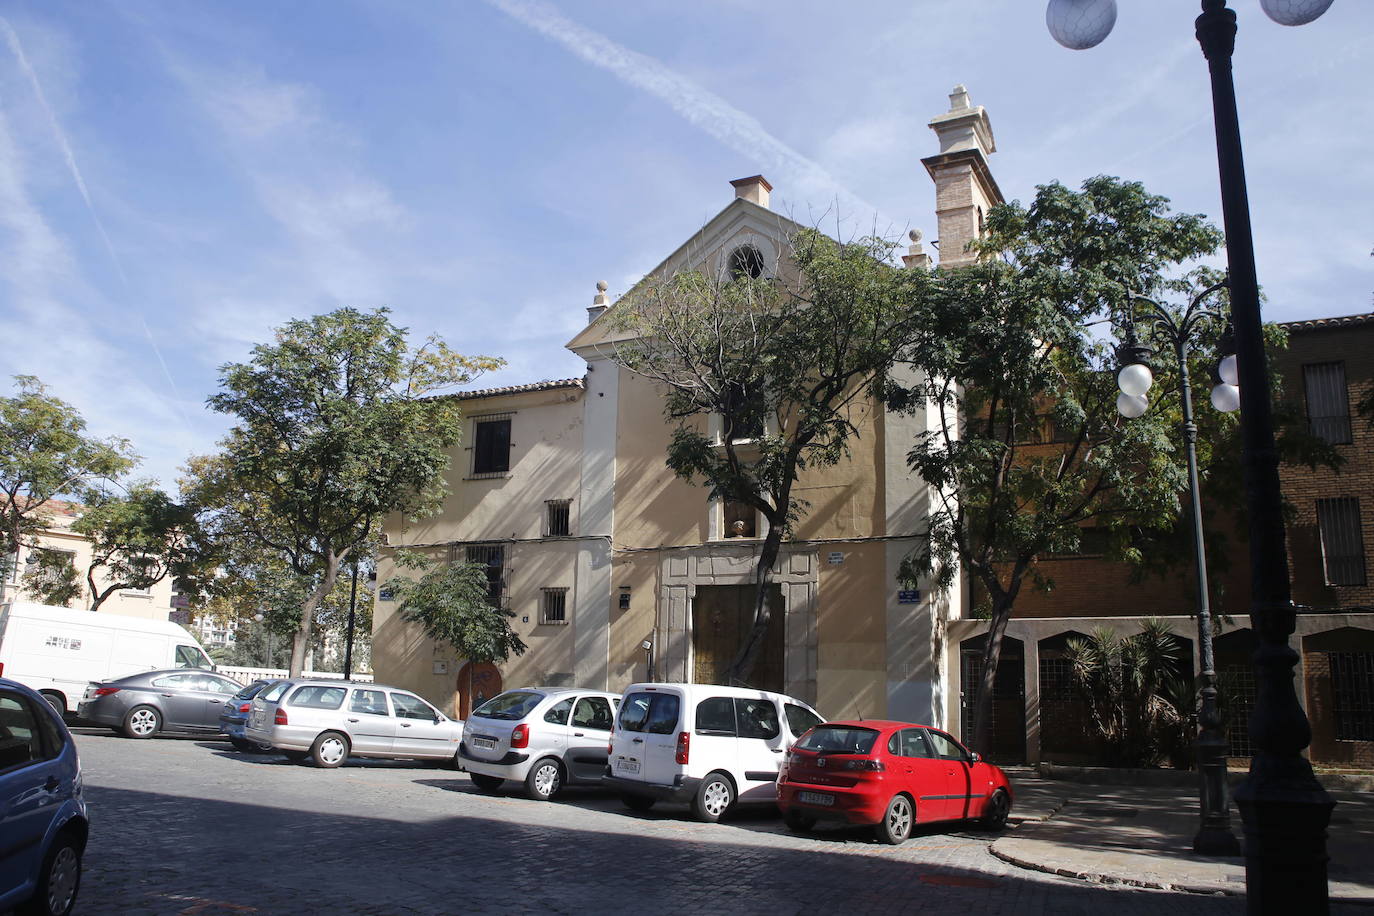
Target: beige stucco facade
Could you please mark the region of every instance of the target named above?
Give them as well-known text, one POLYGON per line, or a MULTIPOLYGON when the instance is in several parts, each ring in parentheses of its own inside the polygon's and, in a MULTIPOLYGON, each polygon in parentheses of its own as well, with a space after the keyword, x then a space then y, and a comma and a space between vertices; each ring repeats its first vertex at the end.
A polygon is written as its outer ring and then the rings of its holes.
MULTIPOLYGON (((663 415, 663 391, 608 359, 618 332, 604 314, 613 308, 601 283, 588 313, 592 321, 566 346, 588 366, 582 379, 465 394, 462 404, 471 434, 452 456, 449 501, 433 519, 390 521, 386 530, 390 547, 420 547, 438 559, 459 558, 476 545, 501 545, 505 601, 530 651, 501 665, 501 685, 566 684, 617 690, 644 678, 693 681, 700 673, 703 604, 752 585, 763 523, 749 536, 730 536, 722 508, 710 500, 705 487, 676 478, 664 462, 674 426, 663 415), (510 471, 498 478, 471 475, 477 421, 506 413, 511 417, 510 471), (570 535, 551 539, 539 529, 547 499, 572 498, 570 535), (556 626, 538 623, 545 589, 568 588, 568 621, 556 626)), ((856 429, 847 458, 834 466, 805 471, 795 493, 810 505, 772 570, 783 627, 780 686, 831 716, 894 717, 943 725, 947 703, 947 627, 964 606, 962 583, 942 591, 926 581, 909 590, 898 580, 902 561, 914 548, 933 494, 907 469, 906 454, 937 413, 892 414, 874 402, 859 402, 850 418, 856 429)), ((734 199, 650 273, 665 276, 684 269, 723 273, 741 246, 756 248, 768 273, 789 280, 796 270, 788 255, 788 240, 801 226, 770 210, 770 184, 759 176, 734 181, 734 199)), ((462 661, 399 618, 393 601, 380 592, 374 618, 374 665, 379 679, 415 689, 447 709, 463 708, 462 661)), ((985 113, 957 89, 949 115, 932 122, 943 148, 974 168, 936 176, 940 200, 971 200, 975 206, 1001 202, 995 184, 980 183, 992 141, 985 113), (948 131, 967 132, 973 138, 943 143, 948 131), (951 190, 961 174, 969 187, 951 190)), ((977 232, 975 211, 954 207, 936 214, 942 232, 977 232)), ((929 260, 914 241, 908 269, 927 269, 929 260)), ((393 573, 390 550, 382 551, 380 582, 393 573)), ((708 437, 719 433, 718 417, 701 421, 708 437)))
MULTIPOLYGON (((21 546, 18 552, 6 566, 0 603, 16 600, 38 600, 23 588, 23 574, 36 550, 62 551, 68 554, 78 574, 82 589, 80 597, 72 602, 72 607, 89 608, 92 598, 86 576, 93 558, 90 539, 71 528, 83 511, 80 505, 54 500, 44 505, 41 512, 44 527, 33 537, 30 545, 21 546)), ((123 590, 114 592, 99 606, 99 612, 166 621, 171 613, 173 585, 170 579, 165 579, 146 590, 123 590)), ((110 581, 97 570, 95 578, 96 587, 101 590, 108 587, 110 581)))

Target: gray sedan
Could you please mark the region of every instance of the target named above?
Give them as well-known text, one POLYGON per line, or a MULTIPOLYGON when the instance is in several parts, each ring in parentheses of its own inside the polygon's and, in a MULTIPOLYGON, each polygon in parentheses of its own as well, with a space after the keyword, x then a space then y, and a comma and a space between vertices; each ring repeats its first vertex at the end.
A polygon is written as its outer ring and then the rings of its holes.
POLYGON ((220 724, 219 719, 225 702, 244 686, 226 676, 204 671, 190 671, 183 668, 145 672, 89 686, 78 708, 78 715, 81 719, 108 726, 130 738, 148 738, 164 730, 218 732, 220 724))

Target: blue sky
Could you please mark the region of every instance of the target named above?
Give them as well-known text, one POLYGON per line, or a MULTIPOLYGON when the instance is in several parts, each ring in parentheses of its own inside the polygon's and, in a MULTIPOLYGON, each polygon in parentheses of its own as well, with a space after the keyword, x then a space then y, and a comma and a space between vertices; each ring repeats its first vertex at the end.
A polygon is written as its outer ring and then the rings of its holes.
MULTIPOLYGON (((388 306, 417 334, 439 333, 461 351, 505 357, 510 367, 481 381, 481 387, 581 375, 584 366, 561 347, 583 325, 598 279, 621 293, 731 199, 730 179, 762 172, 774 183, 773 207, 803 222, 837 210, 848 227, 934 233, 932 186, 919 160, 937 151, 926 121, 947 108, 950 87, 962 82, 990 115, 999 148, 991 167, 1006 196, 1029 200, 1037 183, 1112 174, 1139 180, 1183 209, 1221 220, 1206 68, 1191 32, 1196 0, 1122 0, 1116 31, 1094 51, 1068 52, 1047 35, 1042 0, 907 0, 903 2, 538 2, 534 0, 141 2, 137 0, 6 0, 0 3, 0 331, 6 337, 2 375, 35 374, 83 412, 95 433, 127 436, 145 458, 143 471, 170 484, 188 454, 211 450, 226 421, 203 407, 224 362, 242 359, 280 323, 342 306, 388 306)), ((1374 283, 1374 154, 1374 2, 1338 0, 1324 18, 1298 29, 1271 24, 1254 0, 1231 0, 1240 17, 1236 73, 1266 318, 1284 320, 1369 311, 1374 283)))

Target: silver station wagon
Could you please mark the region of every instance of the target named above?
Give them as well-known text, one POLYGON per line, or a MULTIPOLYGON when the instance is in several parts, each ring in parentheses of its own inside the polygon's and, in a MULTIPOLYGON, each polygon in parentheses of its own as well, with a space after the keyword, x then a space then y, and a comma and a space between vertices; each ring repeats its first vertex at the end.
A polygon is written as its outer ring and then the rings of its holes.
POLYGON ((248 741, 271 745, 292 760, 302 761, 309 757, 321 768, 339 767, 349 756, 376 758, 412 758, 457 762, 457 753, 463 730, 463 721, 449 719, 420 697, 401 689, 378 684, 333 680, 287 680, 272 685, 253 698, 244 733, 248 741))
POLYGON ((471 713, 466 724, 459 758, 477 789, 493 792, 507 780, 523 783, 527 795, 538 800, 553 799, 566 784, 599 784, 607 763, 607 747, 620 696, 612 693, 570 688, 533 687, 507 691, 490 700, 471 713))

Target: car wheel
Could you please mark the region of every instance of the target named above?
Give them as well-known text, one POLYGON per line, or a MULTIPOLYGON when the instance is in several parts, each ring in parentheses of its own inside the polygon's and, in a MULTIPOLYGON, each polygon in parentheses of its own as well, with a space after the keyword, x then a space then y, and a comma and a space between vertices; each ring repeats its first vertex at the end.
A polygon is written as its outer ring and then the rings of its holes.
POLYGON ((621 794, 621 800, 624 805, 632 811, 641 812, 645 812, 651 809, 656 803, 656 799, 649 797, 626 792, 621 794))
POLYGON ((341 765, 349 755, 350 747, 347 737, 337 732, 326 732, 318 736, 311 748, 310 755, 318 767, 325 768, 335 768, 341 765))
POLYGON ((67 916, 73 909, 80 883, 82 851, 79 842, 71 832, 61 833, 44 859, 38 879, 35 895, 27 902, 19 905, 15 911, 18 916, 67 916))
POLYGON ((499 789, 503 783, 504 779, 490 775, 470 772, 469 776, 474 785, 480 790, 484 792, 493 792, 499 789))
POLYGON ((910 798, 904 795, 897 795, 892 798, 880 823, 875 826, 875 835, 879 842, 891 845, 900 845, 910 837, 915 821, 915 812, 910 798))
POLYGON ((562 788, 563 780, 561 765, 554 758, 545 758, 536 762, 527 775, 525 782, 526 792, 532 799, 544 801, 550 800, 556 796, 562 788))
POLYGON ((784 822, 789 829, 795 832, 805 832, 811 830, 816 824, 816 818, 802 813, 793 809, 784 813, 784 822))
POLYGON ((716 822, 730 807, 734 800, 734 790, 730 780, 720 773, 712 773, 705 778, 699 787, 692 805, 693 814, 700 821, 710 823, 716 822))
POLYGON ((1000 830, 1005 827, 1011 808, 1011 804, 1006 792, 999 788, 987 803, 981 823, 984 828, 992 830, 1000 830))
POLYGON ((140 705, 129 711, 124 720, 122 729, 124 735, 131 738, 142 739, 150 738, 160 730, 162 724, 161 715, 152 706, 140 705))
POLYGON ((59 715, 64 716, 67 711, 65 699, 61 695, 50 692, 45 692, 41 694, 59 715))
POLYGON ((304 762, 310 755, 310 751, 290 750, 285 750, 283 753, 289 762, 298 763, 304 762))

